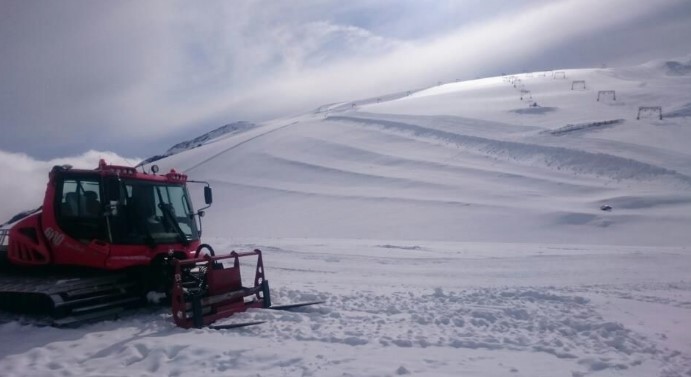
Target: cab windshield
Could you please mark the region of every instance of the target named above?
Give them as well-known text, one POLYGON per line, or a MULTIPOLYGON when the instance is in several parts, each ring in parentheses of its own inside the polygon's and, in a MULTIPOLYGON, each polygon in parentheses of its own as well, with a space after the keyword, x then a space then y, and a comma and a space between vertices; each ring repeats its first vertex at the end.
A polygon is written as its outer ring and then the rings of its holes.
POLYGON ((138 181, 117 181, 118 190, 112 190, 118 193, 117 208, 109 217, 111 233, 114 243, 136 244, 143 243, 159 244, 164 243, 186 243, 190 241, 200 239, 186 187, 182 185, 160 184, 138 181))

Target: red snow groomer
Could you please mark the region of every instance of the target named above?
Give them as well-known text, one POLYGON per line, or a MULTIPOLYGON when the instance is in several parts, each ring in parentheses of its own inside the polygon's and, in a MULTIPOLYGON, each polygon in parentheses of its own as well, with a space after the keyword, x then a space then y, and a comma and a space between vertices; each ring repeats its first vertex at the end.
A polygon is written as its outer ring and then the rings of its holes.
POLYGON ((174 322, 184 328, 207 326, 216 320, 253 307, 282 309, 314 303, 271 307, 268 282, 265 278, 261 250, 218 257, 211 247, 201 243, 201 217, 212 202, 212 190, 207 182, 188 180, 186 175, 173 171, 159 176, 154 165, 151 173, 140 172, 131 167, 108 165, 102 159, 95 170, 74 169, 69 166, 56 166, 51 170, 42 207, 18 215, 0 228, 0 309, 49 316, 53 325, 64 326, 116 316, 124 310, 146 304, 147 297, 160 296, 171 302, 174 322), (203 184, 206 207, 195 212, 187 187, 188 182, 203 184), (256 257, 253 282, 246 286, 242 283, 239 258, 256 257))

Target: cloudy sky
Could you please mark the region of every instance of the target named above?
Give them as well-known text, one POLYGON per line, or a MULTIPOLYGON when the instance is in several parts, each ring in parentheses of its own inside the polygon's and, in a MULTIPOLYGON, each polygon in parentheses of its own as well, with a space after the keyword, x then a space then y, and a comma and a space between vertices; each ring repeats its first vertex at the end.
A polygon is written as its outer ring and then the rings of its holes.
POLYGON ((311 110, 322 104, 350 100, 427 86, 442 81, 555 68, 635 65, 652 59, 681 57, 691 53, 691 0, 417 0, 175 1, 76 1, 0 0, 0 159, 20 153, 39 160, 78 155, 91 150, 112 151, 122 156, 143 157, 162 152, 174 143, 237 120, 260 121, 311 110))

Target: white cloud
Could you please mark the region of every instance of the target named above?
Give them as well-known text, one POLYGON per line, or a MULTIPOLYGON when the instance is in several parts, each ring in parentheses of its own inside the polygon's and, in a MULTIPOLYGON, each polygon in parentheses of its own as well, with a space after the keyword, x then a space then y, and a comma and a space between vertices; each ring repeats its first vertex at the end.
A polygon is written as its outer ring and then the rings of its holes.
POLYGON ((3 199, 0 203, 0 223, 7 221, 16 213, 26 210, 36 208, 42 205, 48 179, 48 174, 53 166, 69 164, 75 168, 94 169, 98 166, 98 162, 102 158, 111 164, 130 166, 136 165, 141 159, 125 158, 111 152, 88 151, 82 155, 55 159, 48 161, 42 161, 34 159, 26 154, 12 153, 0 150, 0 169, 3 173, 3 177, 0 181, 0 190, 3 194, 3 199))
MULTIPOLYGON (((327 65, 311 66, 305 56, 290 60, 291 64, 277 76, 255 78, 254 85, 244 88, 241 96, 230 95, 234 90, 230 89, 227 96, 220 96, 207 102, 206 114, 222 112, 224 108, 236 108, 257 109, 257 104, 267 107, 266 111, 274 115, 287 112, 291 109, 361 97, 372 97, 388 92, 405 90, 460 78, 467 79, 481 73, 493 72, 497 75, 505 69, 518 66, 547 50, 558 48, 579 50, 579 45, 570 46, 568 41, 587 35, 603 35, 610 28, 631 22, 656 10, 660 4, 644 3, 634 4, 621 0, 603 2, 596 0, 570 0, 551 3, 515 14, 509 14, 490 20, 464 26, 440 37, 409 42, 388 42, 389 48, 367 54, 346 54, 327 65)), ((599 56, 592 59, 600 63, 599 56)))
POLYGON ((642 60, 686 46, 683 39, 664 38, 664 19, 674 16, 677 34, 691 33, 689 6, 682 0, 651 2, 576 0, 511 2, 466 0, 456 2, 412 1, 350 2, 306 0, 298 2, 224 1, 199 3, 159 1, 145 2, 95 2, 73 1, 35 5, 24 2, 2 2, 0 29, 0 75, 0 122, 6 130, 0 148, 46 156, 52 156, 95 148, 150 155, 168 148, 156 142, 201 126, 204 131, 234 120, 262 120, 312 109, 324 103, 372 96, 455 79, 534 67, 543 68, 576 49, 607 56, 581 56, 579 63, 623 61, 633 56, 642 60), (617 48, 586 49, 589 36, 606 45, 608 30, 618 30, 617 48), (638 31, 644 21, 647 35, 631 32, 635 40, 625 39, 628 30, 638 31), (580 38, 580 44, 568 44, 580 38))

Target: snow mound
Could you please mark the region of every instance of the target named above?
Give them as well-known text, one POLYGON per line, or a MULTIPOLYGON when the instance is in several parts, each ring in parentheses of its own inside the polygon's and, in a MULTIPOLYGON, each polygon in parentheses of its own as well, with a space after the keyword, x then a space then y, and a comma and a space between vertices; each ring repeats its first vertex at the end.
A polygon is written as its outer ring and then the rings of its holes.
POLYGON ((519 114, 538 115, 544 114, 557 111, 559 109, 555 107, 550 107, 530 106, 532 107, 518 109, 510 110, 511 112, 519 114))
POLYGON ((691 61, 684 63, 676 61, 666 61, 663 66, 667 74, 673 76, 682 76, 691 75, 691 61))
POLYGON ((677 109, 669 112, 664 112, 664 117, 670 118, 681 117, 691 117, 691 103, 686 103, 688 104, 683 105, 677 109))

